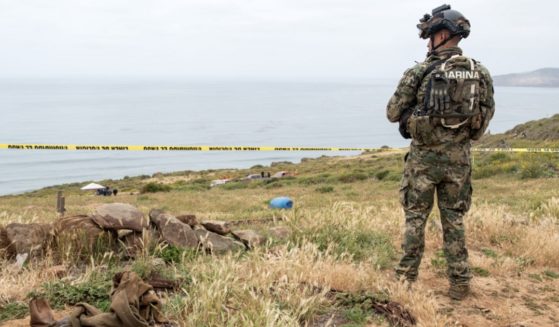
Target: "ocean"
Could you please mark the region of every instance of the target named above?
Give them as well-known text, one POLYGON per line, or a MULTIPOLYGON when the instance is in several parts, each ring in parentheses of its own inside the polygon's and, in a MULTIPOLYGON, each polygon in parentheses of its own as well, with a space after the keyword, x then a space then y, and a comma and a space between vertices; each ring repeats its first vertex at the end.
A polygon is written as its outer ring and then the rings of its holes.
MULTIPOLYGON (((319 82, 313 83, 275 82, 200 82, 172 80, 3 80, 0 86, 0 143, 164 145, 241 145, 357 147, 406 146, 409 142, 400 137, 396 124, 390 124, 385 117, 386 104, 394 89, 397 81, 346 83, 319 82)), ((317 157, 323 155, 348 155, 357 153, 296 152, 117 152, 0 150, 0 195, 20 193, 51 185, 73 182, 88 182, 111 178, 185 170, 200 170, 214 168, 247 168, 257 164, 267 165, 275 161, 298 161, 305 157, 317 157)), ((550 116, 559 112, 559 89, 496 87, 497 111, 489 129, 493 133, 503 132, 520 123, 550 116)))

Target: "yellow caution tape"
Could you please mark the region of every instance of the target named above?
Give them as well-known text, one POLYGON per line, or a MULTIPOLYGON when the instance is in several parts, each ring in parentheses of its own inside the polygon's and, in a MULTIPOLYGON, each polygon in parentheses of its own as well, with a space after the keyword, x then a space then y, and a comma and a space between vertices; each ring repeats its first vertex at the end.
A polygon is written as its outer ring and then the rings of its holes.
POLYGON ((393 151, 400 151, 400 149, 341 147, 289 147, 267 146, 203 146, 155 145, 84 145, 62 144, 0 144, 0 149, 27 150, 50 150, 87 151, 378 151, 382 150, 393 151))
MULTIPOLYGON (((407 149, 393 148, 370 148, 348 147, 291 147, 269 146, 199 146, 195 145, 191 146, 169 145, 91 145, 56 144, 0 144, 0 149, 21 150, 55 150, 78 151, 361 151, 404 151, 407 149)), ((506 152, 545 153, 559 153, 559 148, 473 148, 472 151, 481 152, 506 152)))
POLYGON ((474 148, 471 150, 478 152, 514 152, 535 153, 559 153, 559 148, 474 148))

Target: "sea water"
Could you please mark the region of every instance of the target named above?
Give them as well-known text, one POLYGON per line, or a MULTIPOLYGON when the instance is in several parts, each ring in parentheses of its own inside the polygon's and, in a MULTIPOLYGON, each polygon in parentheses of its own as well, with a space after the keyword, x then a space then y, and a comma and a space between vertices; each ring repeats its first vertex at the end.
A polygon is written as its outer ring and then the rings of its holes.
MULTIPOLYGON (((244 145, 347 147, 406 146, 409 142, 400 137, 396 125, 387 122, 385 112, 386 104, 396 85, 396 81, 387 81, 343 83, 323 82, 309 83, 287 82, 225 82, 162 80, 0 80, 0 143, 163 145, 244 145)), ((304 157, 357 154, 353 152, 332 153, 324 152, 145 152, 35 151, 0 150, 0 195, 17 193, 62 183, 95 181, 110 178, 184 170, 199 170, 213 168, 247 168, 257 164, 267 165, 275 161, 298 161, 304 157)), ((502 132, 526 121, 547 117, 559 112, 559 89, 496 87, 497 111, 490 127, 492 133, 502 132)))

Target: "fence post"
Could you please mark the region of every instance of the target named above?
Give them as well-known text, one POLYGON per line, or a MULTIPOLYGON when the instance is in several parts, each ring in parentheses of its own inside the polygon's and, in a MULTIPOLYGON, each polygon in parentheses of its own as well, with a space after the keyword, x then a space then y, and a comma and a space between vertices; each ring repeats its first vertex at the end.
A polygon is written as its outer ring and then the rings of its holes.
POLYGON ((65 198, 62 193, 62 191, 58 191, 57 196, 56 212, 57 211, 61 217, 64 216, 64 212, 66 211, 65 206, 65 198))

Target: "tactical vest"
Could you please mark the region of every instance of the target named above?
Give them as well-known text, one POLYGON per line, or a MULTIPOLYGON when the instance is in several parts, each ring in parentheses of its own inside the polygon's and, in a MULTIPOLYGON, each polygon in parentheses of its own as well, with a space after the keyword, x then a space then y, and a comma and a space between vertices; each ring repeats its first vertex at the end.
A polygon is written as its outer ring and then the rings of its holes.
POLYGON ((430 76, 426 91, 422 110, 424 115, 432 117, 432 122, 436 125, 441 125, 446 128, 457 129, 463 126, 468 126, 474 128, 480 128, 477 126, 478 119, 471 119, 480 115, 480 83, 481 73, 473 59, 460 55, 454 55, 435 68, 430 76))

